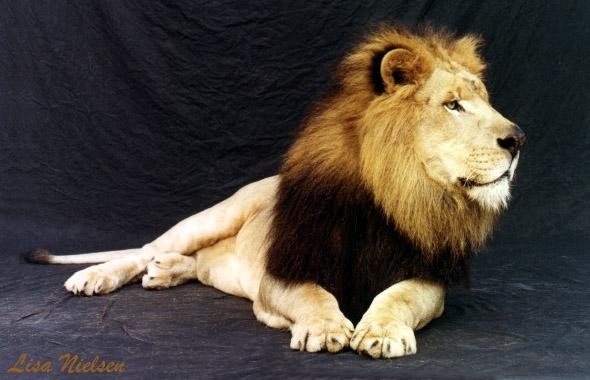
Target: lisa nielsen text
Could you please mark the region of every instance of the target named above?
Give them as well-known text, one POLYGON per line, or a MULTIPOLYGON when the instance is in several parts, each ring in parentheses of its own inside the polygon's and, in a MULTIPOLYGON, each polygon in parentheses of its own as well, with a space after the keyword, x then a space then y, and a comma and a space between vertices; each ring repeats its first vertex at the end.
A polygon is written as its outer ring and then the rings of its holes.
MULTIPOLYGON (((57 357, 60 364, 59 371, 62 373, 72 374, 89 373, 121 373, 125 371, 125 366, 124 362, 112 361, 108 361, 103 360, 97 355, 91 360, 86 360, 77 354, 65 353, 57 357)), ((20 373, 52 373, 54 370, 54 365, 51 360, 43 362, 28 356, 29 355, 23 352, 11 367, 7 369, 7 372, 20 373)))

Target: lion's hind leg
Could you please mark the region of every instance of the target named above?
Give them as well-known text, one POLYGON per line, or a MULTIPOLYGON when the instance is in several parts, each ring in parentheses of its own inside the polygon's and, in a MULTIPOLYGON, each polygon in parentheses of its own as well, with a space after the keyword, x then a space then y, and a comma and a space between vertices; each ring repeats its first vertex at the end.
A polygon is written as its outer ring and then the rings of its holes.
POLYGON ((212 246, 204 248, 190 256, 172 253, 157 254, 147 264, 147 269, 142 281, 142 287, 152 289, 160 289, 178 285, 194 280, 198 280, 202 283, 216 288, 229 294, 249 298, 241 286, 240 277, 246 269, 241 265, 236 256, 236 237, 230 237, 218 242, 212 246))
POLYGON ((197 278, 203 282, 231 294, 246 296, 240 286, 238 277, 239 267, 235 253, 235 237, 250 218, 274 199, 278 176, 267 178, 245 186, 229 198, 208 209, 183 220, 152 242, 139 249, 78 255, 69 259, 68 256, 53 256, 46 253, 32 255, 31 259, 41 258, 44 263, 74 263, 90 263, 101 262, 116 257, 116 259, 78 271, 66 281, 65 286, 67 290, 77 294, 93 295, 110 293, 128 283, 138 279, 147 270, 159 275, 148 275, 144 285, 147 288, 170 287, 197 278), (188 259, 179 259, 178 254, 187 255, 188 259), (172 255, 171 259, 164 259, 161 255, 172 255), (150 263, 152 258, 157 256, 161 258, 150 263), (208 275, 213 267, 214 276, 208 275), (227 244, 234 244, 229 250, 227 244), (190 258, 197 252, 197 257, 190 258), (209 277, 215 278, 209 282, 209 277), (213 257, 217 253, 220 257, 213 257))
POLYGON ((237 259, 235 253, 235 236, 221 240, 212 246, 201 249, 192 255, 185 255, 177 253, 163 253, 146 251, 141 254, 124 257, 86 268, 77 272, 68 279, 65 284, 66 289, 76 294, 89 295, 110 293, 128 283, 141 279, 143 287, 147 289, 162 289, 180 285, 189 281, 196 280, 230 294, 250 298, 241 287, 240 276, 247 270, 237 259))
POLYGON ((95 294, 106 294, 114 291, 126 284, 138 280, 144 271, 151 256, 145 252, 141 254, 129 256, 109 261, 86 268, 77 272, 68 279, 64 285, 67 290, 76 294, 91 296, 95 294))
POLYGON ((176 253, 156 254, 147 264, 145 273, 142 278, 142 286, 147 289, 163 289, 183 284, 196 278, 196 258, 194 255, 188 256, 176 253))

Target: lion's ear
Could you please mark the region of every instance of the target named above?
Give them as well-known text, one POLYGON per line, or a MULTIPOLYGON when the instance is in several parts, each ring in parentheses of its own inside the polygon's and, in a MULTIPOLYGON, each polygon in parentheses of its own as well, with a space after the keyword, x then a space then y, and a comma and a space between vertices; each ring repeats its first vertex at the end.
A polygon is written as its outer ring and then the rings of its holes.
POLYGON ((384 90, 389 93, 393 92, 397 86, 417 83, 422 74, 423 68, 419 58, 416 54, 406 49, 400 48, 392 49, 384 55, 381 62, 380 72, 384 85, 384 90))

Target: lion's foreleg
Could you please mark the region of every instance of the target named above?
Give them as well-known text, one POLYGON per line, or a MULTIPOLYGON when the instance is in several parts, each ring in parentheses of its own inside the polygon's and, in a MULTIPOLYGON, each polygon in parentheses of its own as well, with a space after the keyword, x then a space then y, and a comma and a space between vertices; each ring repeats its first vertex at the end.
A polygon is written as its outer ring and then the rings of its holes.
POLYGON ((292 334, 290 347, 297 350, 313 352, 324 350, 332 352, 337 352, 348 346, 354 327, 352 323, 343 315, 334 296, 317 284, 309 283, 286 285, 266 274, 261 281, 259 298, 255 301, 254 310, 258 319, 272 327, 289 327, 292 334))
POLYGON ((432 320, 441 316, 444 308, 444 288, 440 285, 416 279, 410 279, 398 283, 385 290, 376 297, 356 328, 350 344, 351 348, 360 352, 365 353, 375 358, 383 357, 388 358, 412 354, 416 353, 416 343, 414 331, 423 327, 432 320))

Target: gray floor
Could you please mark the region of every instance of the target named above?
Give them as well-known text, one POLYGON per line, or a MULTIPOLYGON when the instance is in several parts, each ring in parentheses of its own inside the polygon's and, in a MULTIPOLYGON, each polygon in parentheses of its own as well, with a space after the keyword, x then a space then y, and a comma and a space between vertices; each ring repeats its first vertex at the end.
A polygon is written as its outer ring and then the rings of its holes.
POLYGON ((529 377, 582 377, 590 372, 590 337, 588 307, 590 299, 587 261, 581 259, 588 248, 573 244, 568 247, 493 247, 481 253, 476 263, 472 290, 453 289, 448 297, 445 315, 417 334, 419 354, 401 359, 374 361, 349 352, 337 354, 310 354, 291 351, 288 346, 289 333, 268 328, 258 323, 252 314, 250 301, 226 295, 196 282, 163 291, 145 291, 138 284, 130 285, 111 295, 88 298, 71 296, 63 290, 61 283, 80 266, 47 266, 26 264, 16 257, 10 257, 8 264, 1 267, 0 294, 0 369, 7 370, 24 352, 36 360, 53 362, 53 373, 46 375, 37 373, 34 378, 61 377, 59 356, 65 353, 77 354, 89 361, 97 355, 103 360, 124 361, 126 379, 159 378, 266 377, 384 377, 455 378, 462 375, 471 378, 524 376, 529 377))

